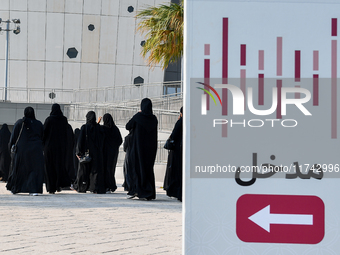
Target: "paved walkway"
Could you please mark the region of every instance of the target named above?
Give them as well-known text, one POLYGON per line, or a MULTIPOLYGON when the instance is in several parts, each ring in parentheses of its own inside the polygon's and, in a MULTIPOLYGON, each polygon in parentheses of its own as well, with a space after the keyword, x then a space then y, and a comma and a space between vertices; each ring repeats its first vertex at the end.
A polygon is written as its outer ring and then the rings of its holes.
POLYGON ((82 194, 71 191, 63 191, 54 195, 47 194, 44 187, 45 194, 37 196, 29 196, 25 194, 12 195, 5 189, 5 183, 0 182, 0 254, 7 254, 92 254, 132 254, 136 255, 155 254, 177 255, 181 254, 182 240, 182 204, 174 199, 168 198, 160 187, 161 183, 156 183, 157 198, 153 201, 144 201, 136 199, 126 199, 126 193, 121 186, 123 180, 118 180, 118 190, 111 194, 82 194))

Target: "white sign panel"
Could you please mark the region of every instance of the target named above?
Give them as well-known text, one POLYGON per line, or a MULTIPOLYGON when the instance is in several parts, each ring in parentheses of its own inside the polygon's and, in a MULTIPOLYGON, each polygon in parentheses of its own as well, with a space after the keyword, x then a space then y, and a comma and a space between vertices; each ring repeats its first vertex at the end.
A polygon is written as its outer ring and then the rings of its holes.
POLYGON ((209 1, 187 0, 185 7, 185 97, 184 118, 185 122, 184 167, 185 171, 184 228, 184 254, 222 254, 226 255, 279 254, 289 255, 338 254, 340 249, 340 195, 338 191, 340 172, 340 142, 339 103, 340 93, 338 87, 340 83, 339 75, 340 1, 234 1, 209 1))

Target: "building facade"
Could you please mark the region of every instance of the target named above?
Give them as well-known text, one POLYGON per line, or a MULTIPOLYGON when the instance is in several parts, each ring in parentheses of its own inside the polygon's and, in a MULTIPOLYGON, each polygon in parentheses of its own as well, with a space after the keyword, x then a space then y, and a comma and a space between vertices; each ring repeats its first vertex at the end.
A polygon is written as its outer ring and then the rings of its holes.
MULTIPOLYGON (((29 89, 45 90, 39 97, 51 97, 49 90, 69 90, 111 88, 138 83, 148 84, 153 83, 162 83, 164 79, 164 71, 159 67, 150 70, 139 53, 145 39, 136 30, 138 21, 135 17, 137 11, 144 8, 161 4, 169 4, 170 0, 1 0, 0 7, 0 19, 5 20, 20 19, 20 34, 9 33, 8 64, 8 100, 15 102, 16 98, 28 96, 25 91, 29 89)), ((0 100, 4 100, 5 59, 6 53, 5 46, 0 51, 0 100)), ((6 45, 6 32, 2 31, 0 37, 0 46, 6 45)), ((163 91, 162 85, 158 90, 163 91)))

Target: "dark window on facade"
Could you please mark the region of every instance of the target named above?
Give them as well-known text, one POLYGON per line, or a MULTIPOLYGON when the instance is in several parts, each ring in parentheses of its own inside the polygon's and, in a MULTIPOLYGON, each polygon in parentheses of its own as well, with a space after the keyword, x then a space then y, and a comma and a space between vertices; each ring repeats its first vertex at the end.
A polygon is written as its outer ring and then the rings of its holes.
POLYGON ((180 93, 181 91, 181 60, 176 61, 178 62, 170 63, 169 66, 165 69, 164 76, 164 82, 163 87, 164 85, 164 89, 163 91, 165 95, 170 94, 180 93))
POLYGON ((137 86, 139 86, 143 84, 144 83, 144 79, 142 77, 138 76, 139 77, 134 78, 134 84, 137 86))
POLYGON ((69 58, 76 58, 78 53, 77 49, 73 47, 71 49, 70 47, 67 51, 67 53, 66 53, 69 58))
POLYGON ((53 92, 51 92, 50 94, 49 92, 49 97, 50 99, 54 99, 56 96, 57 95, 53 92))
POLYGON ((132 13, 134 11, 134 7, 133 6, 129 6, 127 10, 128 10, 129 13, 132 13))
POLYGON ((91 23, 88 27, 88 30, 93 31, 95 28, 96 27, 92 24, 91 23))

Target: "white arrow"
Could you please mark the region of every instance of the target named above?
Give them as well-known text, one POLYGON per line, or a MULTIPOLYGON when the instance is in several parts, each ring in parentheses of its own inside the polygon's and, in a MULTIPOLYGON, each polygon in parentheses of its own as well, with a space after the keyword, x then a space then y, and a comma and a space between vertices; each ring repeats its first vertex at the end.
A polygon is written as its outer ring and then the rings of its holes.
POLYGON ((313 225, 313 215, 293 214, 271 214, 270 211, 270 205, 269 205, 247 218, 249 219, 264 229, 268 232, 270 232, 270 224, 280 224, 301 225, 313 225))

